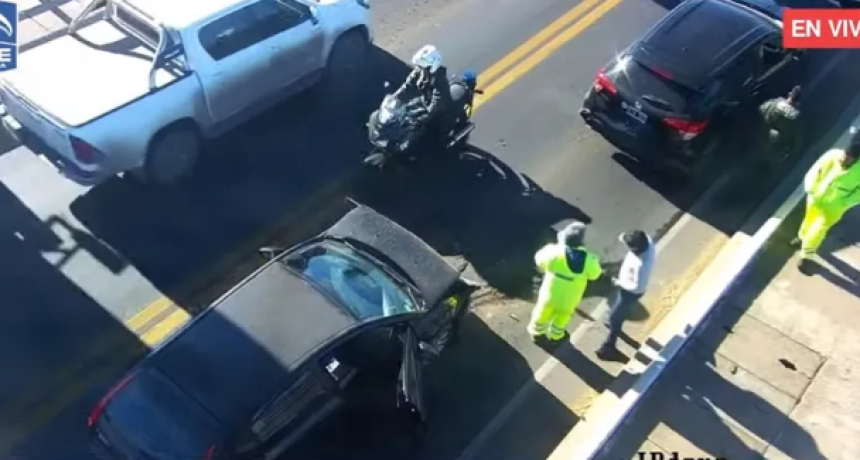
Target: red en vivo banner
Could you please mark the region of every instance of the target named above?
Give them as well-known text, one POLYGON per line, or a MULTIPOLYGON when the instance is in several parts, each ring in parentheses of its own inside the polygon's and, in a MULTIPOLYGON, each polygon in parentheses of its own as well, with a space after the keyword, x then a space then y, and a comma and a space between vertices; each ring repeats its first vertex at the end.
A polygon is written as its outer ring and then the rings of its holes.
POLYGON ((835 49, 860 48, 860 9, 792 9, 784 10, 783 17, 783 44, 784 48, 835 49))

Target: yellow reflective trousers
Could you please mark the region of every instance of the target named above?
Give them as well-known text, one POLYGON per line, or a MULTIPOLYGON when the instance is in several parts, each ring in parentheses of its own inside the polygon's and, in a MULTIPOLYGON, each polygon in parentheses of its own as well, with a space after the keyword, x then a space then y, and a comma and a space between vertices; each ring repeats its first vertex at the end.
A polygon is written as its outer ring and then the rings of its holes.
POLYGON ((801 241, 801 257, 807 258, 811 257, 816 253, 829 231, 842 217, 846 211, 860 202, 860 162, 846 169, 842 162, 845 154, 843 150, 833 149, 824 154, 813 166, 806 175, 804 179, 804 187, 807 194, 806 212, 798 233, 798 237, 801 241))
POLYGON ((545 334, 550 340, 559 340, 563 338, 567 327, 576 308, 583 298, 588 282, 596 280, 602 275, 602 268, 597 257, 582 247, 569 248, 561 244, 550 244, 539 250, 535 256, 535 263, 544 274, 537 301, 527 328, 528 333, 535 338, 545 334))
POLYGON ((798 237, 801 241, 801 258, 810 258, 815 255, 818 249, 821 245, 830 229, 834 225, 841 219, 842 213, 835 213, 832 209, 823 208, 812 199, 808 197, 807 200, 804 218, 798 232, 798 237))

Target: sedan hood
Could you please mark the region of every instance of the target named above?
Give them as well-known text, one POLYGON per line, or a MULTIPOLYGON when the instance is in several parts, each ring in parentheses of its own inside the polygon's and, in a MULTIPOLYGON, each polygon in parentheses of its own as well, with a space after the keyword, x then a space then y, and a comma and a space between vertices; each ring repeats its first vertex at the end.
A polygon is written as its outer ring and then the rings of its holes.
POLYGON ((324 236, 340 239, 353 240, 373 248, 404 272, 420 291, 428 306, 434 305, 446 295, 448 290, 459 278, 459 272, 443 259, 441 255, 426 243, 411 232, 384 216, 365 206, 360 205, 348 213, 324 233, 324 236))

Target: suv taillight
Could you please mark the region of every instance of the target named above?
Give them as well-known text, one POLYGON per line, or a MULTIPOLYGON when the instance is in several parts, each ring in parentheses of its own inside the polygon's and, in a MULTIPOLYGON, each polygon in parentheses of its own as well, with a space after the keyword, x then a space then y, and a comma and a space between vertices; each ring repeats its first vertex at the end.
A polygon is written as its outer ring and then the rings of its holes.
POLYGON ((87 426, 91 428, 95 426, 102 415, 107 405, 114 396, 126 386, 133 378, 135 374, 131 373, 124 377, 115 385, 101 398, 87 418, 87 426))
POLYGON ((203 460, 215 460, 217 457, 218 452, 216 447, 214 446, 210 446, 204 455, 203 460))
POLYGON ((95 164, 103 160, 105 157, 104 153, 94 147, 90 144, 80 139, 70 135, 70 143, 75 157, 80 163, 90 165, 95 164))
POLYGON ((601 69, 597 74, 593 85, 593 89, 598 92, 604 92, 609 93, 613 95, 617 95, 618 91, 615 85, 609 77, 605 74, 605 69, 601 69))
POLYGON ((697 136, 703 132, 707 126, 708 122, 696 122, 668 117, 663 119, 664 124, 678 132, 683 140, 689 140, 697 136))

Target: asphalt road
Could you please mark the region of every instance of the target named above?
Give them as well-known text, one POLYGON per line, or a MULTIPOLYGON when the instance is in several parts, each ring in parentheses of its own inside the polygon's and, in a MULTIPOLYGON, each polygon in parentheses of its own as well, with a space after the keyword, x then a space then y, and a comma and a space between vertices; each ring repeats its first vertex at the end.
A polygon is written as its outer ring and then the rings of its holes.
MULTIPOLYGON (((379 100, 386 80, 397 83, 407 69, 400 60, 426 41, 440 46, 452 71, 472 68, 483 72, 578 3, 559 0, 541 2, 540 6, 513 0, 496 0, 490 10, 479 0, 398 3, 382 0, 374 2, 379 50, 373 60, 374 75, 367 91, 346 114, 316 109, 310 96, 300 98, 250 123, 212 148, 215 153, 191 182, 168 190, 145 190, 119 178, 87 191, 65 181, 22 147, 11 145, 0 158, 2 252, 16 262, 0 268, 0 282, 8 300, 0 314, 0 349, 17 351, 1 353, 0 450, 13 449, 16 458, 52 459, 63 453, 86 459, 82 424, 91 404, 122 366, 106 365, 146 347, 123 323, 149 305, 152 318, 136 318, 139 326, 169 323, 175 315, 161 299, 166 294, 191 311, 197 306, 194 286, 204 273, 229 271, 221 262, 254 235, 287 219, 288 243, 318 228, 295 220, 309 200, 318 213, 337 207, 338 198, 322 199, 356 169, 361 120, 379 100)), ((523 331, 533 287, 530 255, 552 235, 552 226, 571 217, 591 222, 589 245, 610 262, 620 257, 616 236, 632 226, 660 235, 685 211, 692 211, 698 222, 661 252, 660 284, 681 280, 709 237, 732 232, 756 198, 728 203, 711 195, 707 203, 692 205, 720 175, 715 172, 688 186, 670 185, 617 160, 611 147, 583 126, 576 112, 596 70, 665 13, 667 5, 645 0, 623 0, 597 19, 566 28, 569 39, 547 57, 540 50, 529 53, 537 65, 525 74, 523 61, 496 80, 505 85, 480 107, 473 142, 478 159, 441 163, 418 174, 401 174, 351 183, 351 194, 383 211, 419 234, 444 254, 469 261, 473 273, 510 298, 501 302, 483 302, 470 320, 464 345, 430 377, 436 421, 447 428, 436 434, 427 458, 451 458, 462 451, 547 359, 547 353, 530 344, 523 331)), ((857 56, 827 67, 829 53, 815 54, 813 68, 829 68, 825 78, 814 78, 819 89, 805 114, 814 132, 830 128, 856 92, 857 56)), ((560 434, 576 421, 572 416, 531 426, 560 434)), ((30 14, 48 28, 58 23, 43 6, 30 14)), ((591 311, 606 291, 596 290, 582 310, 591 311)), ((164 334, 150 331, 144 341, 151 344, 164 334)), ((223 281, 207 291, 222 291, 223 281)))

